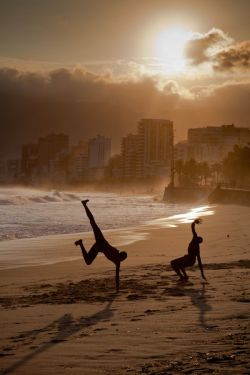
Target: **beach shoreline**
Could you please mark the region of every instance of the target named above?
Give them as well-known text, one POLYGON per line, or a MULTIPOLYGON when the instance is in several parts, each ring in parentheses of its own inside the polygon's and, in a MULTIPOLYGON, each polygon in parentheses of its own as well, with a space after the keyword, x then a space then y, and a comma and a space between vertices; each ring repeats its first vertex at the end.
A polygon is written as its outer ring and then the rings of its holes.
MULTIPOLYGON (((82 232, 66 234, 53 234, 30 238, 24 238, 0 241, 0 270, 41 265, 41 266, 80 259, 82 255, 76 256, 76 252, 72 251, 74 247, 74 243, 76 239, 83 238, 84 243, 86 248, 90 248, 94 242, 94 236, 92 230, 82 232)), ((206 206, 202 205, 178 214, 166 216, 161 218, 148 220, 135 226, 129 226, 112 229, 102 230, 107 239, 116 247, 123 247, 147 239, 152 231, 162 228, 167 229, 172 229, 184 224, 189 223, 200 214, 204 217, 214 214, 213 206, 206 206)))
MULTIPOLYGON (((58 374, 63 372, 70 374, 164 374, 195 373, 200 374, 243 374, 249 372, 249 306, 250 300, 248 280, 250 257, 249 208, 237 206, 215 206, 213 215, 206 216, 202 225, 196 229, 205 240, 201 247, 201 254, 208 283, 204 283, 197 267, 187 270, 191 280, 187 283, 179 283, 169 265, 171 259, 185 254, 191 235, 190 224, 184 223, 175 227, 166 226, 166 222, 144 225, 128 229, 119 237, 119 230, 105 232, 110 243, 121 243, 120 249, 128 252, 128 257, 121 267, 120 292, 116 295, 114 287, 114 267, 102 256, 98 256, 93 264, 89 267, 84 264, 77 248, 73 244, 76 235, 42 237, 38 239, 23 240, 22 248, 36 246, 42 250, 39 256, 53 256, 53 250, 61 254, 63 261, 1 270, 1 370, 3 374, 58 374), (121 240, 134 234, 136 239, 127 243, 121 240), (65 256, 68 252, 78 259, 70 259, 65 256)), ((87 248, 92 242, 91 232, 83 235, 87 248)))

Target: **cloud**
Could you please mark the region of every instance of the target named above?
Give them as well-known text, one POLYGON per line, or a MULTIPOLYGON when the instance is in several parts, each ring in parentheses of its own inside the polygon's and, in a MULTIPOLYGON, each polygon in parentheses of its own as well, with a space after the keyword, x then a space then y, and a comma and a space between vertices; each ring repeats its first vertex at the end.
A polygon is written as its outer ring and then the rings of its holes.
POLYGON ((196 66, 206 62, 210 63, 213 70, 217 72, 245 72, 249 70, 250 64, 250 42, 249 40, 234 44, 232 39, 219 29, 213 29, 204 34, 194 34, 192 39, 187 44, 185 52, 190 64, 196 66))
MULTIPOLYGON (((123 75, 116 79, 108 73, 102 75, 94 73, 82 68, 68 69, 58 69, 45 72, 24 72, 17 69, 0 69, 0 124, 1 128, 0 147, 1 153, 6 155, 12 153, 20 154, 20 148, 23 143, 36 141, 38 137, 52 132, 57 133, 61 132, 69 134, 72 143, 82 140, 86 140, 98 134, 112 137, 114 149, 117 153, 120 148, 121 137, 136 131, 137 124, 140 118, 146 117, 159 118, 166 118, 174 121, 176 132, 176 139, 184 139, 189 127, 212 125, 219 125, 233 122, 237 125, 249 125, 250 111, 249 106, 250 84, 246 82, 230 82, 218 85, 206 84, 198 86, 194 83, 192 88, 183 87, 182 81, 165 79, 160 85, 157 75, 152 77, 140 71, 140 75, 135 73, 127 78, 123 75)), ((133 66, 136 72, 138 67, 133 66)))
POLYGON ((234 45, 220 52, 216 55, 214 64, 213 66, 215 70, 220 71, 234 71, 236 70, 245 71, 249 70, 250 66, 250 39, 234 45))
POLYGON ((120 142, 120 138, 130 132, 135 130, 138 120, 142 117, 166 116, 166 107, 175 108, 179 98, 178 92, 173 92, 172 87, 166 87, 164 92, 158 90, 155 79, 147 76, 140 76, 127 79, 123 78, 115 79, 109 74, 103 75, 95 74, 83 69, 59 69, 48 72, 25 72, 14 69, 0 69, 0 122, 1 126, 0 149, 2 153, 18 151, 22 143, 34 141, 37 137, 53 132, 64 132, 70 135, 73 143, 80 139, 88 139, 96 135, 97 133, 113 137, 117 148, 120 142))
POLYGON ((191 64, 198 65, 207 61, 210 61, 212 57, 218 49, 220 49, 232 43, 232 39, 226 35, 223 31, 219 29, 213 28, 208 32, 204 34, 197 33, 193 34, 193 38, 188 42, 186 48, 185 53, 191 64))

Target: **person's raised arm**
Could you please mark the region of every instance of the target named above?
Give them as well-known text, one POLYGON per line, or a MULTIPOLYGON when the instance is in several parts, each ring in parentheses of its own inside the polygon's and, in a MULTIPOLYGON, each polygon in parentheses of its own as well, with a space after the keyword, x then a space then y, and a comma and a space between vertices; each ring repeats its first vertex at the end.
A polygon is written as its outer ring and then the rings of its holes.
POLYGON ((198 253, 197 257, 199 269, 200 269, 201 275, 204 280, 206 280, 206 278, 203 271, 203 267, 200 255, 200 253, 198 253))
POLYGON ((202 220, 198 218, 199 219, 196 219, 192 222, 191 227, 192 232, 193 236, 197 237, 197 234, 195 228, 195 224, 201 224, 202 222, 202 220))

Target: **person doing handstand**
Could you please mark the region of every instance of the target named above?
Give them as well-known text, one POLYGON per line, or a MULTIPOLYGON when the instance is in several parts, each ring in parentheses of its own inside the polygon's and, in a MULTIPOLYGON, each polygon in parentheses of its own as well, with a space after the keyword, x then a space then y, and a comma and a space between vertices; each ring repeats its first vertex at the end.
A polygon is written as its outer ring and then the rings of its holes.
POLYGON ((188 280, 188 277, 185 271, 185 268, 188 267, 193 266, 195 263, 197 258, 200 271, 203 279, 206 280, 206 279, 203 272, 203 268, 200 255, 200 251, 199 244, 203 242, 203 238, 198 236, 195 230, 195 224, 201 224, 201 219, 197 219, 192 222, 191 226, 192 234, 193 232, 193 237, 188 247, 188 254, 182 257, 175 259, 171 261, 171 265, 174 271, 175 271, 182 281, 187 280, 188 280))
POLYGON ((95 243, 88 252, 86 250, 83 245, 82 239, 75 241, 75 245, 77 246, 79 245, 81 249, 83 257, 87 265, 90 265, 95 259, 99 252, 103 253, 109 260, 115 264, 116 268, 116 291, 119 292, 119 279, 120 263, 127 258, 127 253, 124 251, 120 251, 114 247, 110 245, 104 237, 93 216, 87 205, 88 200, 84 200, 81 202, 83 205, 93 230, 96 242, 95 243))

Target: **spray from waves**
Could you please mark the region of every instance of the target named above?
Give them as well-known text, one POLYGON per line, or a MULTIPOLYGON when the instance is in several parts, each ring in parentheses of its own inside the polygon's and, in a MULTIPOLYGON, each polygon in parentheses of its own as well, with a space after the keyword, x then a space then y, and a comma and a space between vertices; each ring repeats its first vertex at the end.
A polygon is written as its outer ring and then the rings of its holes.
POLYGON ((79 196, 76 194, 68 192, 62 192, 55 190, 49 192, 45 192, 40 190, 30 189, 10 188, 12 189, 4 188, 0 188, 0 205, 22 205, 30 203, 35 203, 66 202, 79 200, 79 196))

